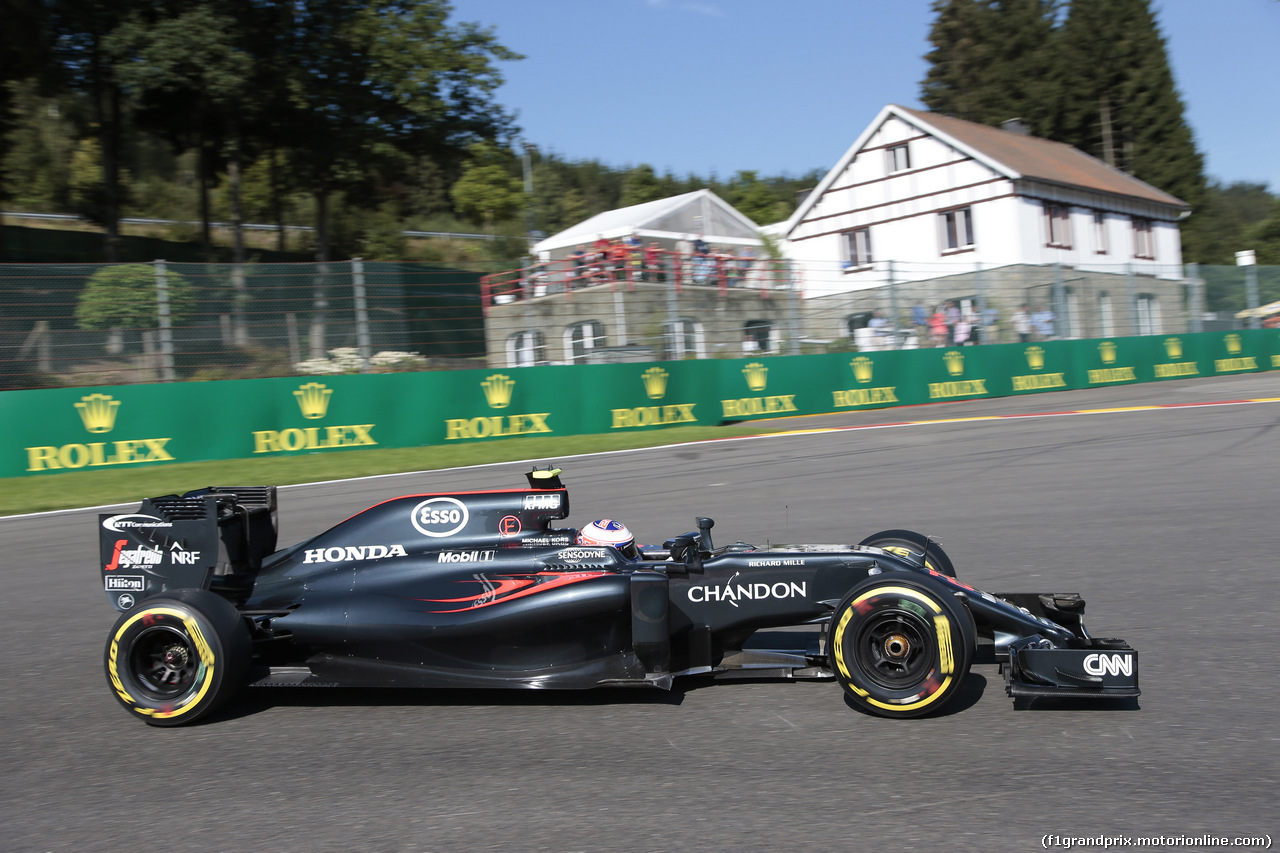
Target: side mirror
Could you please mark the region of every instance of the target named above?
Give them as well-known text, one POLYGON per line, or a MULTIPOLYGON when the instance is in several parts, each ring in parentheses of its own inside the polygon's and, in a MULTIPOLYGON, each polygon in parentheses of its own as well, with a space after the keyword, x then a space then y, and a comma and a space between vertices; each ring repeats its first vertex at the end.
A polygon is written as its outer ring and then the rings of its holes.
POLYGON ((677 563, 683 563, 685 572, 703 572, 701 552, 699 548, 699 533, 691 532, 666 541, 663 546, 669 551, 672 562, 677 563))

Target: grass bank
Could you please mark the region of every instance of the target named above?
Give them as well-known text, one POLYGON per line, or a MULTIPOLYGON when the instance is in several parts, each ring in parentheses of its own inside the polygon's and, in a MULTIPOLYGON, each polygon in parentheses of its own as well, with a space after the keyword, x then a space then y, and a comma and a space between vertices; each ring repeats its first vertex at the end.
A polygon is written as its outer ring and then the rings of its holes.
POLYGON ((0 516, 138 501, 149 496, 181 492, 209 485, 283 485, 529 459, 554 460, 584 453, 603 452, 774 432, 760 423, 734 426, 674 428, 660 431, 591 436, 516 438, 459 445, 324 452, 296 456, 181 463, 119 470, 96 469, 27 477, 0 479, 0 516))

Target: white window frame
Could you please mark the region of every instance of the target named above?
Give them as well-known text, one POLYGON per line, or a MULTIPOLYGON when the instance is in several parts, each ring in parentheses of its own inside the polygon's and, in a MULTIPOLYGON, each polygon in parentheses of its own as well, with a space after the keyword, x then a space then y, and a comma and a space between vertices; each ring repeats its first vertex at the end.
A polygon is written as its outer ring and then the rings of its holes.
POLYGON ((846 271, 865 269, 872 265, 871 241, 868 227, 848 230, 842 233, 843 266, 846 271))
POLYGON ((1136 305, 1138 320, 1138 335, 1154 335, 1163 334, 1162 321, 1159 301, 1154 294, 1142 293, 1136 297, 1136 305))
POLYGON ((911 170, 911 161, 909 143, 902 143, 886 148, 886 156, 887 172, 891 174, 911 170))
POLYGON ((1093 213, 1093 229, 1095 244, 1095 254, 1101 255, 1105 255, 1109 253, 1109 244, 1107 230, 1107 217, 1105 212, 1100 210, 1095 210, 1093 213))
POLYGON ((508 367, 515 367, 532 366, 546 363, 544 338, 542 332, 536 329, 517 332, 507 338, 507 355, 508 367))
POLYGON ((1072 249, 1072 243, 1070 207, 1066 204, 1048 202, 1044 203, 1046 234, 1046 246, 1051 248, 1072 249))
POLYGON ((705 358, 705 337, 702 323, 692 317, 680 317, 673 321, 664 322, 665 332, 669 345, 668 360, 681 360, 691 356, 698 359, 705 358))
POLYGON ((606 346, 607 339, 604 325, 596 320, 588 320, 572 324, 566 328, 564 335, 564 346, 566 357, 565 362, 573 364, 588 362, 591 351, 606 346))
POLYGON ((1155 245, 1154 232, 1152 220, 1140 217, 1133 217, 1132 221, 1134 236, 1134 259, 1155 260, 1155 245))
POLYGON ((1098 309, 1100 321, 1101 333, 1101 337, 1115 337, 1114 309, 1109 291, 1101 291, 1098 296, 1098 309))
POLYGON ((970 251, 975 247, 972 211, 970 205, 939 211, 939 234, 941 254, 947 254, 970 251))

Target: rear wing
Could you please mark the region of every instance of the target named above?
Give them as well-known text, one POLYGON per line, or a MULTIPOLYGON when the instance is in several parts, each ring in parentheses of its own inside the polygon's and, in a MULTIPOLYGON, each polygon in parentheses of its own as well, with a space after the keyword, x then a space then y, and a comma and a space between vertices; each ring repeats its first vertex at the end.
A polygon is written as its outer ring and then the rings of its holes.
POLYGON ((276 486, 255 486, 251 487, 209 487, 177 495, 147 498, 134 513, 99 515, 100 567, 107 598, 117 610, 128 610, 138 602, 172 588, 208 588, 234 599, 238 592, 248 588, 264 557, 275 552, 278 528, 276 486))

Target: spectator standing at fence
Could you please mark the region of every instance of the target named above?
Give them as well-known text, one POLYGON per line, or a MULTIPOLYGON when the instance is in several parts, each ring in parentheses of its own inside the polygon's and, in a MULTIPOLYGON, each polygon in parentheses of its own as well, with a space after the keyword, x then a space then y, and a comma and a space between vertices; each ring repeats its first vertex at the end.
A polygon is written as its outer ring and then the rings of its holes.
POLYGON ((658 241, 651 241, 644 249, 644 271, 643 280, 650 281, 662 281, 661 266, 661 249, 658 241))
POLYGON ((584 245, 578 245, 569 257, 571 265, 571 278, 568 284, 569 289, 586 286, 590 260, 584 245))
POLYGON ((687 272, 691 263, 691 257, 694 251, 694 246, 690 235, 686 234, 675 244, 676 256, 674 262, 676 269, 676 281, 680 283, 688 283, 687 272))
POLYGON ((1013 329, 1020 343, 1026 343, 1030 341, 1031 327, 1031 322, 1025 304, 1021 304, 1012 319, 1013 329))
POLYGON ((643 269, 644 265, 643 244, 634 229, 623 241, 627 253, 628 273, 628 280, 632 282, 643 280, 643 269))
POLYGON ((929 315, 927 309, 917 300, 911 308, 910 316, 910 320, 916 334, 918 346, 923 347, 927 345, 929 332, 928 326, 929 320, 929 315))
POLYGON ((760 347, 759 343, 751 332, 745 332, 742 344, 742 350, 745 355, 749 355, 755 352, 759 351, 760 347))
POLYGON ((962 314, 951 329, 951 343, 955 346, 966 346, 974 343, 971 339, 973 328, 970 319, 971 315, 962 314))
POLYGON ((983 338, 983 343, 999 343, 999 311, 993 306, 988 304, 982 312, 983 338))
POLYGON ((929 318, 930 342, 932 347, 941 347, 946 345, 948 334, 948 329, 944 312, 936 305, 935 309, 929 318))
POLYGON ((959 307, 954 300, 947 300, 945 306, 944 313, 947 330, 947 345, 955 345, 955 328, 961 319, 961 312, 959 307))
POLYGON ((889 344, 890 336, 890 327, 889 320, 885 318, 880 310, 876 309, 873 313, 867 324, 868 328, 872 330, 874 334, 875 348, 878 350, 890 348, 889 344))
POLYGON ((1055 323, 1055 316, 1051 309, 1045 306, 1039 306, 1031 319, 1032 327, 1036 340, 1051 340, 1056 336, 1055 323))

